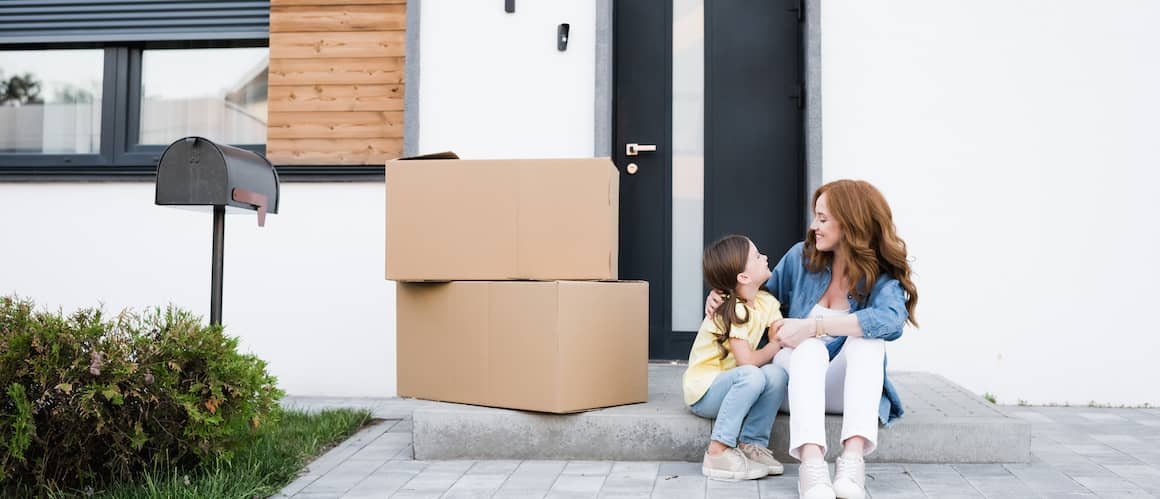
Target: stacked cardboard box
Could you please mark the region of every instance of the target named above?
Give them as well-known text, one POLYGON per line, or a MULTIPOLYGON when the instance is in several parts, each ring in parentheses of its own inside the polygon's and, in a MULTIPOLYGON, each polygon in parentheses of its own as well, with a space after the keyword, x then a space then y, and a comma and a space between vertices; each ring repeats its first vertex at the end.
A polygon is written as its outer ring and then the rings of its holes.
POLYGON ((646 282, 617 280, 618 208, 618 172, 608 159, 460 160, 451 154, 390 161, 386 167, 386 278, 400 282, 396 288, 398 393, 402 396, 507 408, 564 413, 647 400, 648 291, 646 282))

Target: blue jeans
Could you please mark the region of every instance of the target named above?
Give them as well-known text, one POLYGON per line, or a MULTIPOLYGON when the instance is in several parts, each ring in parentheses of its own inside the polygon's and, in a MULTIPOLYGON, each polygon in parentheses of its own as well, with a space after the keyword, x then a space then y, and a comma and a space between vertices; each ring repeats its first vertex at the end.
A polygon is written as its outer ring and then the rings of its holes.
POLYGON ((701 417, 715 419, 711 439, 736 448, 738 441, 768 447, 773 421, 787 391, 788 375, 782 367, 770 364, 759 367, 749 365, 741 366, 719 373, 703 397, 689 407, 692 412, 701 417))

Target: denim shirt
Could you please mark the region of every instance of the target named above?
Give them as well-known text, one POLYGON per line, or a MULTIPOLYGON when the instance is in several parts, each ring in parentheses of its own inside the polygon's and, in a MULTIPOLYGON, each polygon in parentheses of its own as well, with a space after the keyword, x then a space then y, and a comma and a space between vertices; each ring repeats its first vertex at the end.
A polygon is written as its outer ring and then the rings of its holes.
MULTIPOLYGON (((783 304, 789 304, 788 318, 806 319, 813 306, 820 300, 831 281, 832 275, 829 267, 817 272, 807 271, 804 260, 804 242, 798 242, 778 262, 767 284, 769 291, 783 304)), ((899 282, 889 274, 880 274, 865 304, 860 304, 851 296, 847 296, 851 312, 857 317, 865 338, 892 341, 901 337, 908 314, 906 307, 906 296, 899 282)), ((884 360, 884 384, 879 406, 879 419, 887 427, 904 414, 899 395, 885 374, 885 358, 884 360)), ((839 352, 847 337, 839 335, 834 342, 827 344, 831 361, 839 352)))

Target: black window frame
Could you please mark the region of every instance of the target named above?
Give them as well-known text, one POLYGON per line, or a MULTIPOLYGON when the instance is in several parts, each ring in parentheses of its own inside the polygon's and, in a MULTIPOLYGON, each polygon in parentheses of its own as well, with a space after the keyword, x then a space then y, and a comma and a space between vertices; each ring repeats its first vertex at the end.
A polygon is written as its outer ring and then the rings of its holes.
MULTIPOLYGON (((57 43, 0 44, 0 51, 35 50, 103 49, 103 65, 99 154, 42 154, 0 153, 0 181, 85 180, 137 180, 152 179, 155 175, 157 162, 166 145, 137 145, 136 134, 140 127, 142 54, 146 50, 161 49, 235 48, 269 47, 269 39, 228 39, 214 40, 119 42, 81 42, 57 43)), ((265 156, 266 144, 230 144, 265 156)))

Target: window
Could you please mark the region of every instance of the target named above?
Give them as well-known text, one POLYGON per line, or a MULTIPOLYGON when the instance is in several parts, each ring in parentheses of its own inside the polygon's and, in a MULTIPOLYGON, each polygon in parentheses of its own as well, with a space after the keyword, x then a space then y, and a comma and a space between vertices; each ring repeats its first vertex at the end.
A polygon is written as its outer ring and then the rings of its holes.
POLYGON ((233 144, 264 144, 266 140, 268 50, 263 48, 232 48, 228 49, 146 50, 142 53, 139 126, 134 138, 134 144, 153 145, 167 145, 177 138, 193 135, 202 136, 218 142, 233 144))
POLYGON ((63 176, 146 177, 153 175, 158 156, 171 141, 194 134, 264 153, 265 81, 269 33, 270 0, 78 0, 28 1, 0 1, 0 181, 14 177, 59 178, 63 176))
POLYGON ((0 51, 0 154, 98 154, 100 147, 100 136, 103 71, 102 50, 50 50, 46 51, 0 51))
POLYGON ((0 173, 142 175, 150 175, 164 147, 182 137, 195 135, 265 153, 268 55, 265 39, 222 42, 148 43, 61 49, 50 47, 7 49, 0 45, 0 173))

